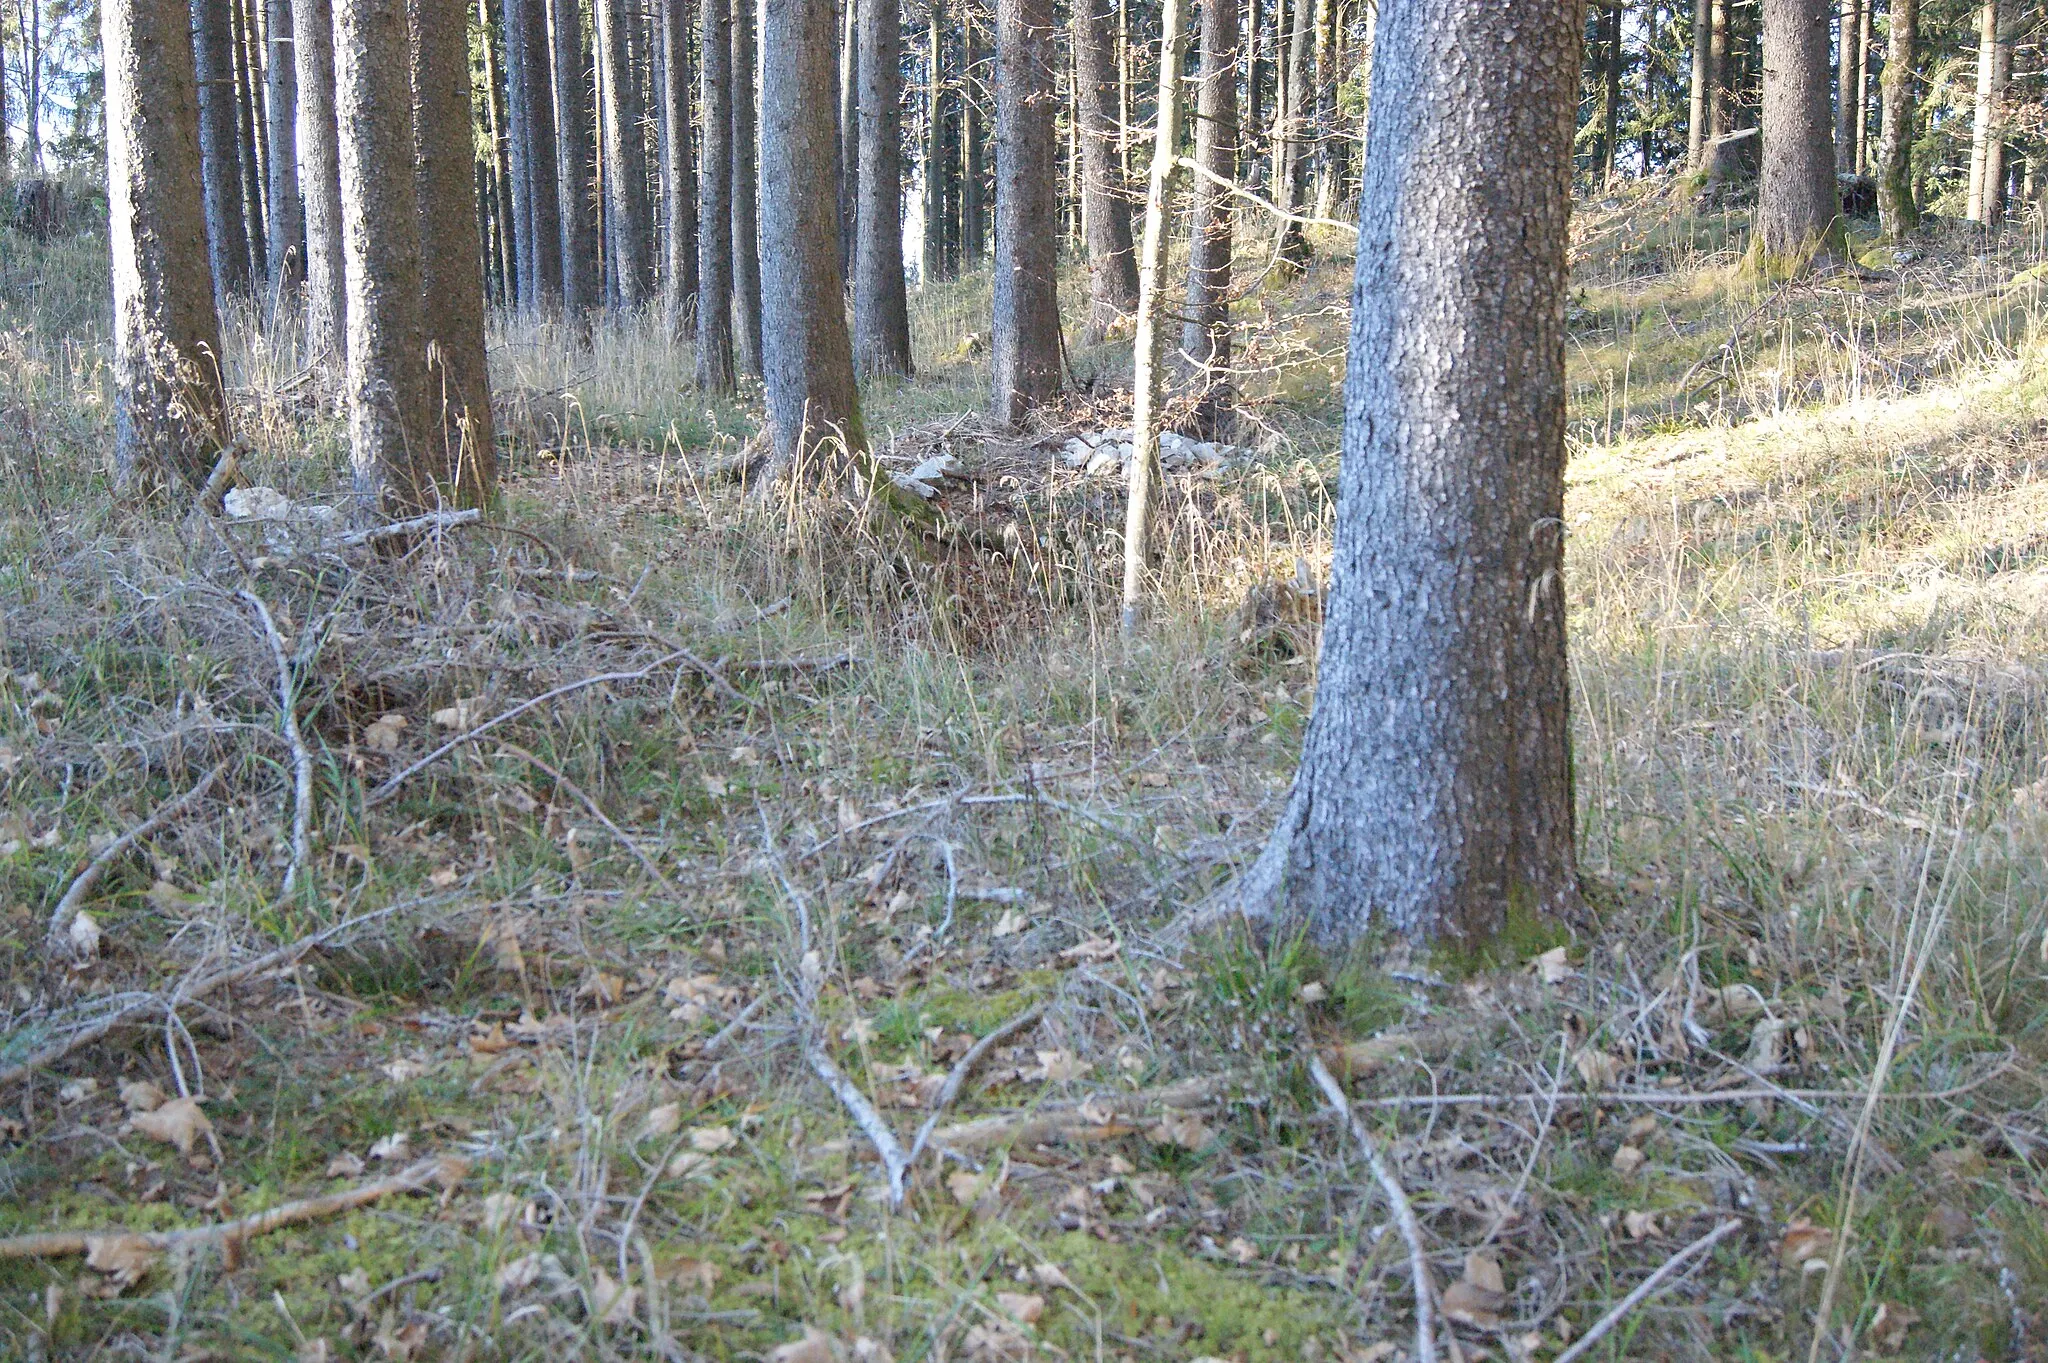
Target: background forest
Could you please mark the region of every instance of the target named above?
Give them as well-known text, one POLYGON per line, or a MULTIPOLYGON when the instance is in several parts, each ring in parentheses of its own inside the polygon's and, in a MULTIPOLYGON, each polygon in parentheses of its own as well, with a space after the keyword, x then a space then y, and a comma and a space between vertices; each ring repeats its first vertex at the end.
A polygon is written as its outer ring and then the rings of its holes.
MULTIPOLYGON (((2041 326, 2048 303, 2048 8, 2013 0, 464 0, 0 0, 0 1358, 1179 1361, 2048 1359, 2048 444, 2041 326), (1387 795, 1464 731, 1373 689, 1450 659, 1521 707, 1489 785, 1454 811, 1387 795), (1511 667, 1383 589, 1410 568, 1429 591, 1489 582, 1511 667), (1483 535, 1402 533, 1385 497, 1406 485, 1475 511, 1483 535), (1443 872, 1462 847, 1535 845, 1501 883, 1443 872), (1419 423, 1439 358, 1450 435, 1419 423)), ((1492 692, 1475 682, 1444 701, 1475 729, 1492 692)))

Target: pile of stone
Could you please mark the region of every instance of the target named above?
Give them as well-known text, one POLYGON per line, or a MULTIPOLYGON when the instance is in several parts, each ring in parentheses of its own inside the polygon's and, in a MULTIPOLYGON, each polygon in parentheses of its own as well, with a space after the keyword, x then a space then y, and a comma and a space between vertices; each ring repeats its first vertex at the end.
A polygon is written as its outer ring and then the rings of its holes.
MULTIPOLYGON (((1199 441, 1167 431, 1160 436, 1160 464, 1165 472, 1190 474, 1200 477, 1216 477, 1233 467, 1241 466, 1253 459, 1253 450, 1225 443, 1199 441)), ((1068 467, 1081 469, 1088 476, 1124 476, 1134 456, 1133 432, 1125 427, 1086 433, 1068 439, 1058 454, 1059 462, 1068 467)))

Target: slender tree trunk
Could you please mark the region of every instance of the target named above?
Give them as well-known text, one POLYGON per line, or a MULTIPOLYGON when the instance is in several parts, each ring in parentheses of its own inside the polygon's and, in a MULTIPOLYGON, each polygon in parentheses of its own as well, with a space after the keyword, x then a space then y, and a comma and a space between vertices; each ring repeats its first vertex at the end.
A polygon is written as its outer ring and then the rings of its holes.
POLYGON ((1859 175, 1869 174, 1871 169, 1869 142, 1869 119, 1875 0, 1861 0, 1857 46, 1855 143, 1856 149, 1855 168, 1859 175))
POLYGON ((481 34, 489 134, 492 146, 491 168, 494 256, 500 290, 498 302, 507 308, 517 305, 517 270, 513 237, 513 196, 510 152, 500 56, 500 28, 493 20, 490 0, 478 0, 478 21, 481 34))
POLYGON ((1098 345, 1111 327, 1134 310, 1138 300, 1138 268, 1132 240, 1130 212, 1116 147, 1120 131, 1111 122, 1110 99, 1117 84, 1107 28, 1113 0, 1073 0, 1072 37, 1075 59, 1076 89, 1083 162, 1090 305, 1082 344, 1098 345))
POLYGON ((221 298, 248 293, 250 285, 249 247, 243 201, 237 125, 234 41, 230 6, 218 0, 192 0, 191 19, 198 97, 205 223, 215 286, 221 298))
POLYGON ((7 86, 7 55, 5 42, 0 40, 0 193, 6 192, 10 183, 11 171, 11 157, 5 131, 9 121, 9 94, 7 86))
POLYGON ((229 0, 234 46, 234 73, 238 137, 237 144, 245 219, 245 239, 249 246, 251 280, 267 284, 269 276, 263 170, 265 158, 257 88, 259 77, 250 60, 255 46, 250 39, 250 13, 244 0, 229 0))
POLYGON ((1751 259, 1768 274, 1799 273, 1815 260, 1841 260, 1845 252, 1830 119, 1827 0, 1763 0, 1763 47, 1768 56, 1763 73, 1762 167, 1751 259))
POLYGON ((1917 55, 1919 0, 1890 0, 1888 46, 1882 82, 1881 142, 1877 172, 1880 220, 1885 234, 1896 241, 1917 229, 1919 218, 1910 166, 1915 108, 1914 68, 1917 55))
POLYGON ((515 262, 516 308, 529 313, 539 309, 540 295, 536 269, 535 209, 532 191, 534 176, 526 74, 526 7, 545 0, 500 0, 512 216, 510 224, 515 262))
POLYGON ((2005 99, 2012 72, 2013 50, 2009 25, 2009 0, 1986 0, 1979 13, 1978 75, 1973 129, 1968 215, 1972 221, 1995 226, 2002 217, 2005 194, 2005 99))
POLYGON ((1731 59, 1729 0, 1712 0, 1713 15, 1709 38, 1711 79, 1709 109, 1710 137, 1721 137, 1734 130, 1736 75, 1731 59))
POLYGON ((525 149, 525 176, 530 220, 522 257, 528 264, 532 286, 523 300, 528 310, 551 313, 561 305, 563 294, 557 143, 553 107, 552 59, 546 0, 505 0, 505 20, 509 35, 516 22, 520 38, 508 77, 517 81, 523 96, 523 117, 515 110, 513 136, 525 149))
POLYGON ((996 0, 996 181, 992 340, 993 417, 1000 425, 1017 426, 1031 409, 1051 401, 1060 388, 1061 341, 1056 284, 1057 220, 1054 129, 1056 34, 1052 0, 996 0))
POLYGON ((265 90, 269 128, 270 240, 268 253, 274 289, 282 296, 296 290, 304 278, 304 217, 298 170, 296 49, 292 0, 267 0, 268 40, 265 67, 265 90))
POLYGON ((435 427, 427 397, 420 263, 421 249, 405 0, 335 0, 334 30, 344 238, 348 287, 349 428, 356 500, 361 513, 431 508, 438 500, 429 432, 435 427))
POLYGON ((1576 909, 1562 549, 1565 392, 1563 319, 1574 109, 1579 87, 1582 7, 1574 0, 1506 4, 1413 0, 1384 10, 1375 59, 1345 402, 1339 519, 1315 703, 1294 788, 1270 843, 1239 892, 1249 911, 1267 910, 1279 894, 1317 937, 1341 946, 1378 930, 1409 939, 1447 939, 1480 960, 1510 923, 1576 909))
MULTIPOLYGON (((151 0, 101 0, 99 7, 105 77, 110 247, 112 260, 116 485, 126 495, 170 479, 200 485, 230 432, 220 370, 221 340, 206 230, 191 13, 182 4, 151 0)), ((6 159, 4 137, 0 137, 0 163, 6 159)))
MULTIPOLYGON (((763 36, 761 171, 763 261, 764 381, 779 465, 805 459, 822 441, 839 441, 848 452, 865 451, 837 250, 838 208, 832 178, 820 171, 831 165, 835 147, 835 19, 832 0, 767 0, 763 36)), ((895 5, 877 6, 894 26, 895 5)), ((882 25, 872 22, 865 26, 871 40, 882 25)), ((864 131, 864 152, 877 150, 864 131)))
POLYGON ((1602 101, 1602 136, 1599 162, 1595 168, 1596 180, 1604 185, 1612 181, 1615 175, 1618 147, 1624 54, 1623 50, 1620 0, 1607 0, 1602 18, 1604 31, 1602 56, 1604 81, 1602 101))
POLYGON ((1311 0, 1275 0, 1287 13, 1284 79, 1280 92, 1281 113, 1275 148, 1275 201, 1283 214, 1277 226, 1279 259, 1285 272, 1296 273, 1307 264, 1311 251, 1300 219, 1306 200, 1307 140, 1306 111, 1311 0))
POLYGON ((1266 130, 1267 110, 1264 103, 1265 78, 1267 66, 1264 56, 1265 14, 1261 0, 1247 0, 1247 15, 1244 29, 1246 54, 1244 134, 1241 151, 1255 186, 1263 182, 1257 140, 1266 130))
POLYGON ((733 328, 732 139, 731 100, 732 75, 731 0, 700 0, 700 112, 702 127, 698 187, 699 222, 698 229, 699 270, 696 315, 697 346, 695 380, 699 389, 717 396, 731 395, 736 389, 733 328))
POLYGON ((689 0, 660 0, 665 124, 668 130, 665 174, 669 189, 669 209, 665 231, 664 308, 667 330, 672 337, 681 338, 689 324, 698 284, 697 200, 692 152, 691 75, 688 36, 689 0))
POLYGON ((861 180, 860 161, 861 139, 860 92, 860 0, 839 0, 843 11, 840 16, 838 162, 839 174, 840 238, 843 269, 849 278, 853 277, 861 180))
POLYGON ((1711 134, 1711 103, 1714 78, 1712 36, 1714 21, 1715 0, 1695 0, 1692 32, 1687 165, 1696 169, 1702 164, 1706 144, 1711 134))
POLYGON ((733 11, 733 64, 732 109, 734 172, 732 194, 733 278, 735 298, 735 339, 739 359, 746 372, 762 375, 764 359, 761 259, 759 250, 758 165, 756 101, 756 0, 736 0, 733 11))
POLYGON ((1854 173, 1855 87, 1856 60, 1855 37, 1859 25, 1861 8, 1859 0, 1840 0, 1838 18, 1835 144, 1839 170, 1844 173, 1854 173))
MULTIPOLYGON (((901 107, 902 19, 898 0, 853 0, 858 11, 859 145, 857 165, 859 170, 853 352, 856 371, 864 377, 912 371, 905 282, 901 201, 901 107)), ((792 4, 826 4, 830 0, 780 0, 792 4)))
POLYGON ((921 283, 930 283, 945 277, 944 229, 944 155, 943 118, 945 85, 943 27, 946 22, 944 0, 929 0, 925 60, 926 72, 923 131, 922 228, 919 265, 921 283))
POLYGON ((963 0, 960 26, 962 45, 961 101, 960 252, 962 270, 977 269, 986 255, 984 117, 977 89, 983 56, 978 46, 978 19, 967 0, 963 0))
POLYGON ((1181 77, 1186 48, 1185 17, 1187 0, 1164 0, 1161 10, 1161 54, 1153 150, 1140 259, 1140 289, 1134 345, 1133 414, 1132 425, 1134 453, 1128 475, 1121 624, 1126 636, 1138 628, 1149 558, 1151 489, 1159 473, 1159 431, 1166 390, 1166 343, 1171 325, 1164 308, 1167 244, 1173 213, 1173 199, 1180 172, 1181 77))
POLYGON ((419 240, 424 244, 419 263, 424 351, 428 366, 425 446, 414 463, 426 463, 437 486, 448 489, 460 506, 483 506, 489 499, 496 482, 496 453, 486 349, 483 257, 478 228, 467 0, 412 0, 415 157, 419 240))
POLYGON ((1229 426, 1231 337, 1228 302, 1233 262, 1234 205, 1229 186, 1235 184, 1238 134, 1237 107, 1238 13, 1235 0, 1202 0, 1201 80, 1198 100, 1195 159, 1200 171, 1195 186, 1182 350, 1196 398, 1194 421, 1197 435, 1210 441, 1221 437, 1229 426))
POLYGON ((604 113, 600 120, 604 159, 605 227, 618 302, 623 310, 638 311, 646 299, 647 230, 649 217, 644 142, 638 84, 634 71, 629 37, 632 18, 624 0, 598 0, 595 6, 604 113))
POLYGON ((345 360, 346 308, 336 116, 331 0, 293 0, 298 118, 296 133, 306 241, 306 358, 314 374, 330 373, 345 360))
POLYGON ((593 131, 591 61, 578 0, 549 0, 553 8, 551 68, 556 141, 557 203, 563 309, 573 323, 586 326, 588 315, 602 306, 600 251, 595 212, 596 151, 593 131))

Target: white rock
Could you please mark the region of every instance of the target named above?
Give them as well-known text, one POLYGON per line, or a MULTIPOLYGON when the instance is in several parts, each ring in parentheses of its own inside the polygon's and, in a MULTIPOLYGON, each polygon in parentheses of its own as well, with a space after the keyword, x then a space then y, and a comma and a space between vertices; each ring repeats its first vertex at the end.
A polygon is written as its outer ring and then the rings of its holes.
POLYGON ((236 519, 282 520, 291 518, 296 509, 295 503, 273 488, 264 486, 231 489, 225 494, 224 507, 229 516, 236 519))
POLYGON ((1106 446, 1096 450, 1088 460, 1085 466, 1085 474, 1091 477, 1118 470, 1119 462, 1115 448, 1106 446))
POLYGON ((1078 437, 1067 440, 1061 450, 1059 457, 1061 464, 1070 467, 1085 467, 1094 452, 1094 443, 1087 437, 1078 437))

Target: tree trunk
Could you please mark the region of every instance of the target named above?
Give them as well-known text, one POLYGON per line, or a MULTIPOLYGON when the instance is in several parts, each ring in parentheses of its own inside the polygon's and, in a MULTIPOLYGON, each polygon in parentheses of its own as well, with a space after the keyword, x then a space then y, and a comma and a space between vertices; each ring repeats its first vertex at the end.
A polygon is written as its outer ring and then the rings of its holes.
POLYGON ((925 92, 923 128, 922 232, 920 239, 919 266, 921 283, 930 283, 945 277, 943 216, 944 212, 944 170, 943 109, 945 88, 943 30, 945 19, 944 0, 930 0, 925 47, 925 92))
POLYGON ((1598 179, 1604 185, 1615 177, 1618 152, 1620 110, 1624 64, 1621 0, 1608 0, 1604 17, 1606 28, 1603 58, 1605 79, 1602 104, 1603 128, 1603 164, 1598 167, 1598 179))
POLYGON ((1138 301, 1138 272, 1131 232, 1130 208, 1117 151, 1118 128, 1112 124, 1110 101, 1117 82, 1107 29, 1113 0, 1073 0, 1072 39, 1075 56, 1076 100, 1082 149, 1090 303, 1082 344, 1098 345, 1116 322, 1132 312, 1138 301))
POLYGON ((478 0, 478 14, 484 70, 488 131, 492 147, 491 166, 494 261, 500 290, 498 301, 506 307, 516 306, 517 270, 512 236, 513 208, 509 139, 504 105, 499 27, 493 20, 490 0, 478 0))
POLYGON ((412 0, 415 102, 414 121, 419 240, 431 248, 421 250, 419 267, 427 378, 426 449, 421 452, 437 485, 449 489, 458 505, 475 508, 488 502, 496 481, 496 453, 486 352, 484 273, 478 225, 467 0, 412 0))
POLYGON ((234 40, 230 6, 218 0, 191 0, 191 40, 195 55, 205 223, 215 286, 221 298, 248 293, 250 286, 249 247, 243 197, 237 125, 234 40))
POLYGON ((1855 169, 1853 158, 1855 142, 1855 75, 1857 68, 1855 53, 1855 36, 1860 22, 1860 0, 1840 0, 1838 18, 1835 147, 1840 172, 1853 174, 1855 169))
POLYGON ((978 268, 986 253, 984 117, 976 89, 983 56, 978 47, 977 19, 968 3, 963 0, 960 29, 962 45, 960 244, 961 267, 966 271, 978 268))
POLYGON ((1915 116, 1915 72, 1919 0, 1890 0, 1888 47, 1882 80, 1881 142, 1877 172, 1880 221, 1886 235, 1896 241, 1917 229, 1919 218, 1910 166, 1915 116))
POLYGON ((992 336, 993 417, 1000 425, 1017 426, 1031 409, 1054 399, 1060 387, 1061 341, 1056 284, 1057 218, 1054 174, 1055 28, 1052 0, 996 0, 996 183, 992 336))
POLYGON ((698 234, 699 266, 696 317, 697 346, 695 380, 698 388, 716 396, 728 396, 736 390, 732 313, 733 278, 731 89, 732 85, 731 0, 701 0, 699 64, 701 135, 698 188, 698 234))
POLYGON ((1713 14, 1709 37, 1711 78, 1709 108, 1710 137, 1721 137, 1734 130, 1736 75, 1731 61, 1729 0, 1712 0, 1713 14))
MULTIPOLYGON (((837 441, 849 454, 865 450, 837 252, 838 208, 832 178, 823 172, 834 156, 835 22, 832 0, 767 0, 763 36, 761 171, 763 271, 764 379, 779 466, 806 460, 822 442, 837 441)), ((893 3, 879 7, 892 25, 897 15, 893 3)), ((863 128, 864 154, 875 148, 863 128)), ((869 23, 867 36, 874 37, 879 24, 869 23)))
POLYGON ((1705 146, 1711 135, 1711 105, 1714 76, 1712 68, 1713 54, 1712 37, 1715 7, 1714 0, 1695 0, 1692 37, 1687 165, 1696 170, 1702 163, 1705 146))
POLYGON ((1195 394, 1194 430, 1200 439, 1213 440, 1224 435, 1229 424, 1231 337, 1228 300, 1232 275, 1234 204, 1229 186, 1235 184, 1238 130, 1236 66, 1240 41, 1236 0, 1203 0, 1200 92, 1198 98, 1195 160, 1201 172, 1195 182, 1184 327, 1181 347, 1195 394))
POLYGON ((589 314, 602 306, 601 262, 595 210, 596 172, 592 109, 592 67, 578 0, 553 0, 551 68, 556 139, 557 203, 563 310, 575 325, 585 325, 589 314))
POLYGON ((2013 63, 2009 5, 2002 0, 1986 0, 1979 13, 1978 75, 1972 137, 1968 214, 1971 221, 1995 226, 2002 216, 2005 194, 2005 128, 2004 103, 2013 63))
POLYGON ((669 188, 668 214, 665 226, 664 311, 667 331, 672 338, 681 338, 689 321, 698 283, 697 201, 692 151, 691 76, 687 25, 690 12, 688 0, 659 0, 663 62, 663 98, 667 133, 665 177, 669 188))
POLYGON ((840 242, 843 271, 853 278, 860 190, 860 148, 861 144, 860 99, 860 0, 841 0, 840 31, 838 158, 840 221, 840 242))
POLYGON ((551 312, 561 305, 563 293, 558 172, 553 108, 552 59, 545 0, 505 0, 504 11, 508 57, 508 87, 517 90, 512 112, 515 158, 523 147, 524 168, 514 165, 524 182, 526 204, 520 250, 522 265, 522 305, 530 312, 551 312))
MULTIPOLYGON (((864 377, 912 372, 904 270, 901 198, 901 100, 902 26, 898 0, 849 0, 858 10, 859 146, 859 201, 856 214, 855 289, 853 355, 856 371, 864 377)), ((787 0, 791 3, 830 3, 826 0, 787 0)))
POLYGON ((437 461, 427 456, 432 419, 428 411, 420 271, 421 238, 414 170, 414 140, 405 0, 335 0, 334 29, 343 231, 348 288, 349 431, 358 514, 434 507, 437 461))
POLYGON ((1581 11, 1573 0, 1502 4, 1465 0, 1415 0, 1383 10, 1375 58, 1345 401, 1339 518, 1315 703, 1292 793, 1271 841, 1239 893, 1249 911, 1269 910, 1278 894, 1319 939, 1341 946, 1380 930, 1407 939, 1450 939, 1467 958, 1482 959, 1509 923, 1571 912, 1577 905, 1562 555, 1565 402, 1563 311, 1581 11))
POLYGON ((603 157, 604 225, 617 301, 626 312, 638 311, 646 301, 647 225, 649 217, 644 142, 638 84, 633 68, 629 32, 633 20, 625 0, 595 0, 596 31, 602 97, 601 136, 603 157))
POLYGON ((219 365, 222 350, 206 227, 191 15, 183 5, 155 0, 100 0, 100 24, 105 76, 110 248, 112 259, 116 485, 125 495, 169 479, 199 486, 230 433, 219 365))
POLYGON ((234 49, 234 78, 238 131, 237 146, 245 220, 245 236, 250 254, 250 276, 253 282, 268 283, 267 223, 263 191, 263 168, 265 161, 257 88, 258 78, 251 61, 254 45, 249 38, 250 16, 244 0, 229 0, 234 49))
POLYGON ((280 296, 296 290, 304 278, 304 215, 299 179, 296 127, 298 97, 292 0, 267 0, 268 40, 265 67, 265 90, 269 131, 270 239, 268 252, 272 287, 280 296))
POLYGON ((11 173, 10 152, 5 133, 8 122, 9 98, 7 86, 7 55, 5 42, 0 40, 0 194, 8 189, 11 173))
MULTIPOLYGON (((732 31, 733 70, 732 95, 733 176, 732 191, 733 283, 735 298, 735 342, 740 363, 748 373, 764 374, 763 312, 758 199, 758 158, 756 104, 756 0, 735 0, 732 31)), ((816 175, 823 162, 810 167, 816 175)))
POLYGON ((1869 129, 1871 62, 1873 48, 1874 12, 1876 0, 1861 0, 1857 47, 1857 66, 1855 79, 1856 113, 1854 134, 1856 153, 1854 164, 1858 175, 1870 174, 1869 129))
POLYGON ((1763 47, 1768 57, 1763 70, 1762 133, 1762 169, 1751 250, 1752 263, 1769 275, 1797 274, 1819 259, 1839 261, 1846 255, 1830 119, 1827 0, 1763 0, 1763 47))
POLYGON ((314 374, 330 373, 345 360, 346 307, 335 98, 332 14, 330 0, 292 0, 297 74, 299 178, 304 214, 306 249, 306 359, 314 374))
POLYGON ((1248 0, 1244 32, 1244 44, 1246 49, 1245 110, 1243 122, 1242 153, 1254 186, 1262 183, 1261 166, 1257 141, 1266 130, 1267 111, 1264 104, 1264 93, 1267 64, 1263 56, 1265 23, 1262 0, 1248 0))
POLYGON ((1170 326, 1163 298, 1168 237, 1173 215, 1173 198, 1180 171, 1181 76, 1185 57, 1185 0, 1164 0, 1161 11, 1160 64, 1153 151, 1144 221, 1134 356, 1132 433, 1134 454, 1128 473, 1121 625, 1126 636, 1137 631, 1149 557, 1151 488, 1159 472, 1159 424, 1165 396, 1165 349, 1170 326))
POLYGON ((1277 226, 1279 259, 1283 274, 1300 272, 1311 256, 1303 225, 1299 220, 1306 200, 1307 138, 1306 109, 1311 0, 1275 0, 1286 15, 1284 77, 1280 92, 1280 113, 1275 135, 1275 201, 1282 214, 1277 226))

